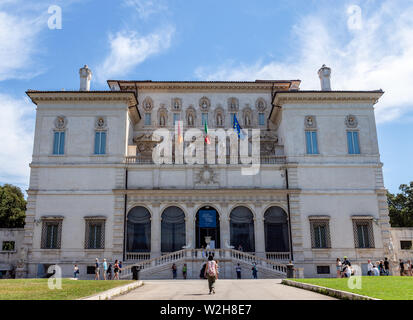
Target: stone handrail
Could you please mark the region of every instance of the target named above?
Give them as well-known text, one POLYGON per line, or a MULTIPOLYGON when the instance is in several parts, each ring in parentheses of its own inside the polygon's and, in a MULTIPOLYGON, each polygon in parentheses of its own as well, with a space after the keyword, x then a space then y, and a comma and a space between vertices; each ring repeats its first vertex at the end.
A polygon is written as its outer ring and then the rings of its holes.
POLYGON ((284 275, 287 273, 287 268, 285 264, 272 260, 258 257, 252 254, 232 249, 184 249, 178 251, 162 255, 162 256, 142 261, 123 267, 120 276, 122 278, 132 277, 132 267, 137 267, 140 271, 147 269, 160 266, 164 266, 168 264, 177 262, 186 258, 189 259, 198 259, 205 260, 209 254, 213 254, 215 260, 226 259, 230 259, 239 262, 246 263, 251 265, 254 263, 259 267, 277 272, 284 275))
POLYGON ((255 263, 258 267, 262 267, 267 269, 271 269, 283 274, 287 274, 287 266, 284 264, 271 260, 263 258, 258 257, 254 255, 240 251, 239 251, 232 249, 228 249, 226 250, 230 250, 231 258, 232 258, 239 261, 245 262, 251 264, 255 263))
POLYGON ((287 262, 291 260, 290 256, 290 252, 266 252, 266 257, 268 260, 285 261, 287 262))

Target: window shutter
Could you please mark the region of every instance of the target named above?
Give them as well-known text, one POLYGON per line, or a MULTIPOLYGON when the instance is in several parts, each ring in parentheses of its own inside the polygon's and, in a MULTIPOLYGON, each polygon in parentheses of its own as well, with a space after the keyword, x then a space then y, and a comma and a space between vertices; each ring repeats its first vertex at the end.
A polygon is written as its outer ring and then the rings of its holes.
POLYGON ((106 132, 101 132, 101 154, 105 154, 106 152, 106 132))
POLYGON ((312 151, 314 151, 311 153, 315 154, 318 154, 317 136, 317 132, 315 131, 314 131, 312 133, 311 131, 312 139, 312 147, 313 147, 312 151))
POLYGON ((311 132, 307 131, 306 132, 306 142, 307 154, 312 154, 311 141, 311 132))
POLYGON ((356 154, 360 154, 359 141, 358 132, 353 132, 353 137, 354 149, 354 153, 356 154))
POLYGON ((354 154, 353 141, 352 136, 352 132, 347 132, 347 136, 348 148, 348 153, 350 154, 354 154))
POLYGON ((64 154, 64 150, 65 136, 65 132, 60 132, 60 137, 59 150, 59 154, 63 155, 64 154))
POLYGON ((55 132, 54 135, 53 150, 53 154, 57 155, 59 151, 59 132, 55 132))

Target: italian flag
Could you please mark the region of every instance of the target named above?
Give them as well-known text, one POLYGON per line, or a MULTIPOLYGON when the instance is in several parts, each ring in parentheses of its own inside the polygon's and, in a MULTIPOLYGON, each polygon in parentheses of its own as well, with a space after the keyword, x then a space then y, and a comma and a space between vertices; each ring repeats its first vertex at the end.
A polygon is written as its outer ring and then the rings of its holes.
POLYGON ((204 127, 204 128, 206 136, 205 138, 205 142, 208 144, 210 144, 210 139, 208 133, 208 129, 206 121, 204 127))

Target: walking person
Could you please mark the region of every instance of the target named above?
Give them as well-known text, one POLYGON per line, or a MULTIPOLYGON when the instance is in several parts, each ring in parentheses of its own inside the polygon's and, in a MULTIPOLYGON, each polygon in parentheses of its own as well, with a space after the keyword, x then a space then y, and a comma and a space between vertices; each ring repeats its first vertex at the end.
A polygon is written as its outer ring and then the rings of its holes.
POLYGON ((122 271, 122 261, 119 261, 119 275, 122 271))
POLYGON ((175 264, 175 263, 173 264, 171 270, 172 268, 173 279, 176 279, 177 277, 177 268, 175 264))
POLYGON ((112 279, 112 264, 109 264, 107 271, 107 279, 110 280, 112 279))
POLYGON ((388 276, 389 276, 390 270, 389 262, 387 258, 388 257, 385 257, 384 264, 385 275, 388 276))
POLYGON ((98 258, 96 258, 95 265, 95 280, 99 280, 100 274, 99 262, 98 258))
POLYGON ((412 274, 412 264, 410 260, 406 260, 408 261, 404 264, 404 272, 406 275, 407 276, 411 276, 412 274))
POLYGON ((218 271, 216 262, 213 260, 213 256, 211 254, 208 258, 208 261, 206 265, 205 272, 205 277, 207 277, 208 281, 209 290, 209 294, 213 293, 214 295, 215 293, 215 282, 218 278, 218 271))
POLYGON ((77 279, 77 275, 79 274, 79 268, 76 263, 74 266, 74 278, 77 279))
POLYGON ((241 268, 239 262, 236 267, 236 269, 237 279, 241 279, 241 268))
POLYGON ((368 261, 368 270, 367 274, 368 276, 372 276, 373 274, 373 265, 370 259, 368 261))
POLYGON ((118 260, 115 260, 114 267, 114 276, 113 280, 119 280, 119 265, 118 260))
POLYGON ((337 278, 341 278, 342 274, 341 276, 342 263, 340 259, 341 258, 337 258, 336 261, 336 268, 337 278))
POLYGON ((252 273, 253 279, 257 279, 257 274, 258 270, 257 269, 256 264, 254 261, 252 269, 252 273))
POLYGON ((382 259, 379 264, 379 268, 380 276, 386 275, 385 274, 384 266, 384 262, 382 259))
POLYGON ((182 271, 184 280, 185 279, 187 279, 187 265, 186 262, 183 266, 182 271))
POLYGON ((200 279, 205 279, 205 275, 206 263, 204 263, 201 269, 200 274, 200 279))
POLYGON ((404 276, 405 270, 404 263, 402 259, 399 259, 399 264, 400 276, 404 276))
POLYGON ((103 277, 105 281, 106 279, 107 271, 108 267, 106 259, 104 259, 103 262, 103 277))

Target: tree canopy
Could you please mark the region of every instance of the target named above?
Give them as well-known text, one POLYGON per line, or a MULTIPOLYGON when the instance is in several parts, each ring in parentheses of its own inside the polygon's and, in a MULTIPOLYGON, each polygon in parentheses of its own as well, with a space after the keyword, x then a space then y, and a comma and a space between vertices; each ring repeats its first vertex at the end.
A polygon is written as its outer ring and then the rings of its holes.
POLYGON ((24 227, 25 214, 26 208, 27 203, 21 190, 17 187, 9 184, 5 184, 4 186, 0 186, 0 228, 19 228, 24 227))
POLYGON ((413 227, 413 181, 408 185, 404 184, 400 185, 399 190, 402 192, 395 195, 390 193, 387 194, 388 203, 389 209, 390 223, 392 227, 413 227))

